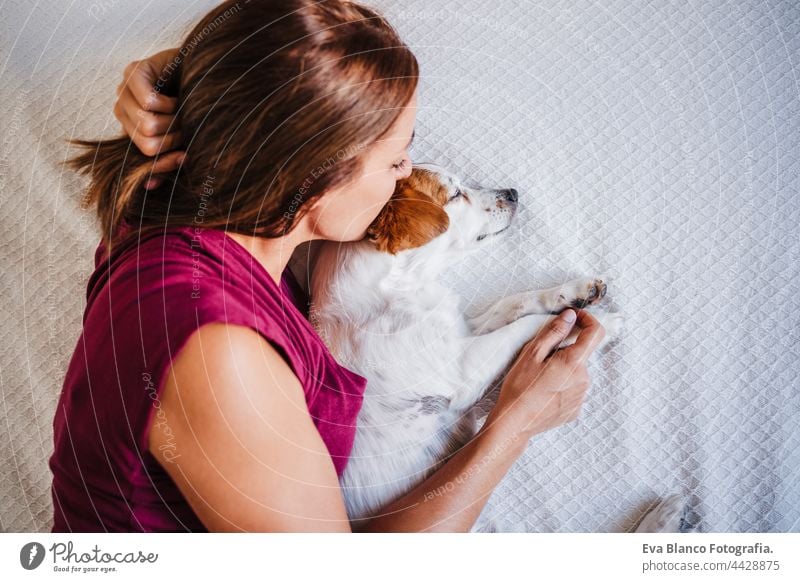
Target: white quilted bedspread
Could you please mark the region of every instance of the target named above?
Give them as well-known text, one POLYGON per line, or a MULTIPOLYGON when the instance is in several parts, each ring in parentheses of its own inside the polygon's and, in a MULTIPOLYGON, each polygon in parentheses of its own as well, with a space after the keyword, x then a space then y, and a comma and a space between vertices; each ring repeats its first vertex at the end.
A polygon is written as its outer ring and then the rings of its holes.
MULTIPOLYGON (((627 315, 624 336, 591 359, 592 388, 579 421, 532 439, 528 449, 489 501, 494 510, 529 532, 629 531, 651 503, 669 492, 684 492, 690 503, 690 520, 702 531, 800 531, 800 315, 797 306, 800 254, 800 6, 792 0, 626 1, 478 1, 376 1, 415 51, 422 66, 415 160, 444 163, 477 180, 519 189, 524 208, 510 237, 450 271, 471 312, 506 293, 555 284, 579 276, 606 274, 610 293, 604 308, 627 315)), ((111 110, 124 64, 174 44, 213 2, 105 0, 9 0, 0 19, 0 201, 2 425, 0 429, 0 527, 6 531, 46 531, 51 527, 50 475, 46 463, 52 447, 52 416, 68 360, 79 334, 85 289, 98 236, 94 221, 77 207, 82 182, 59 167, 67 152, 64 138, 115 134, 118 127, 111 110)))

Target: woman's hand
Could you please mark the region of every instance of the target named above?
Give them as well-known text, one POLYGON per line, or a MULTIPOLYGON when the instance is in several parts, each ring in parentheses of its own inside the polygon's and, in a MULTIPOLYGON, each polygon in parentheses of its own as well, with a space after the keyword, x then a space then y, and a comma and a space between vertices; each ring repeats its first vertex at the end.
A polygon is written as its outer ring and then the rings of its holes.
MULTIPOLYGON (((164 69, 178 58, 178 49, 168 49, 155 54, 143 60, 131 62, 124 70, 124 78, 116 90, 118 97, 114 107, 114 114, 122 125, 123 130, 132 140, 142 153, 148 156, 158 156, 154 161, 152 173, 156 174, 174 171, 179 167, 186 152, 181 151, 170 151, 181 143, 181 134, 175 122, 176 99, 157 92, 155 88, 164 69)), ((161 182, 161 178, 155 176, 146 181, 145 188, 156 188, 161 182)))
POLYGON ((516 435, 527 437, 552 429, 577 418, 590 383, 586 361, 605 335, 605 330, 596 318, 583 309, 577 311, 577 322, 569 317, 576 315, 574 310, 567 309, 541 330, 538 335, 524 347, 504 380, 497 403, 487 419, 486 426, 496 422, 516 435), (572 330, 574 324, 580 328, 575 344, 552 353, 572 330))

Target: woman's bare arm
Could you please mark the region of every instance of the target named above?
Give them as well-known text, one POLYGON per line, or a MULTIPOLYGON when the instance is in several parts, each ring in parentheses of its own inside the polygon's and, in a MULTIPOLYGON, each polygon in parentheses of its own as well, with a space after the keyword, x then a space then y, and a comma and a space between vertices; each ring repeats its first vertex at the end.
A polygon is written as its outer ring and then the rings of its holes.
POLYGON ((471 529, 491 493, 518 457, 524 452, 528 439, 515 437, 500 427, 498 422, 490 426, 484 426, 472 440, 451 457, 449 461, 430 477, 411 491, 382 510, 379 515, 362 525, 354 524, 354 530, 360 532, 466 532, 471 529))
POLYGON ((149 448, 176 484, 196 514, 209 531, 251 531, 255 532, 332 531, 350 532, 350 528, 332 459, 311 418, 300 383, 286 362, 262 336, 249 328, 223 324, 209 324, 201 327, 187 342, 174 361, 161 395, 161 406, 166 415, 164 424, 153 423, 149 435, 149 448), (159 446, 173 444, 169 458, 162 456, 159 446))
MULTIPOLYGON (((149 433, 149 448, 177 485, 208 531, 351 531, 332 460, 311 419, 299 381, 279 354, 256 332, 244 327, 215 324, 201 327, 178 354, 160 397, 166 423, 154 423, 149 433), (169 457, 162 456, 160 446, 170 451, 169 457)), ((493 453, 494 446, 503 445, 500 430, 484 430, 476 439, 459 451, 440 471, 373 520, 364 531, 468 531, 489 494, 525 445, 515 441, 493 453), (470 472, 470 477, 446 495, 436 495, 438 487, 443 492, 459 474, 470 472)))
MULTIPOLYGON (((167 421, 149 432, 149 450, 161 463, 209 531, 351 531, 333 463, 311 419, 299 381, 275 349, 256 332, 244 327, 215 324, 201 327, 176 357, 160 399, 167 421), (171 460, 161 455, 159 447, 172 443, 171 460)), ((558 317, 551 326, 526 346, 507 376, 499 400, 479 434, 433 475, 364 524, 357 524, 357 531, 469 531, 494 487, 524 450, 530 436, 576 418, 589 383, 584 363, 603 335, 602 326, 585 312, 579 313, 579 326, 583 328, 574 345, 548 356, 570 332, 573 325, 558 317)))

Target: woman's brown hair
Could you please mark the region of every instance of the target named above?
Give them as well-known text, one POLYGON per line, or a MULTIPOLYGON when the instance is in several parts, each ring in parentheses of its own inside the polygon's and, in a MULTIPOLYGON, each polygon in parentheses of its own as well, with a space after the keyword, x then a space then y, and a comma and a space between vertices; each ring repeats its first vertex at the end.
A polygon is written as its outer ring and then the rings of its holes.
POLYGON ((415 92, 419 66, 413 54, 383 17, 370 9, 352 2, 300 0, 228 0, 207 14, 186 37, 173 61, 165 70, 155 89, 177 97, 177 118, 187 155, 180 169, 168 176, 155 191, 143 188, 150 175, 153 159, 142 154, 128 137, 98 141, 74 140, 86 150, 67 162, 72 168, 91 176, 83 207, 96 205, 104 242, 109 248, 116 243, 123 218, 137 231, 174 225, 217 227, 249 235, 276 237, 289 232, 315 199, 327 190, 358 177, 363 150, 380 138, 392 125, 415 92))

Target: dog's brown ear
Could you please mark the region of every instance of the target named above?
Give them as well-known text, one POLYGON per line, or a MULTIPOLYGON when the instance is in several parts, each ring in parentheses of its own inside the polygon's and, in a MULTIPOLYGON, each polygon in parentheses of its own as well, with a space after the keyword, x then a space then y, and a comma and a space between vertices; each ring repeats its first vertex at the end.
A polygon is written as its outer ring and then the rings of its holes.
POLYGON ((420 247, 447 230, 450 218, 442 207, 428 196, 412 187, 405 181, 401 181, 389 201, 367 230, 367 238, 373 242, 378 250, 392 254, 408 249, 420 247))

